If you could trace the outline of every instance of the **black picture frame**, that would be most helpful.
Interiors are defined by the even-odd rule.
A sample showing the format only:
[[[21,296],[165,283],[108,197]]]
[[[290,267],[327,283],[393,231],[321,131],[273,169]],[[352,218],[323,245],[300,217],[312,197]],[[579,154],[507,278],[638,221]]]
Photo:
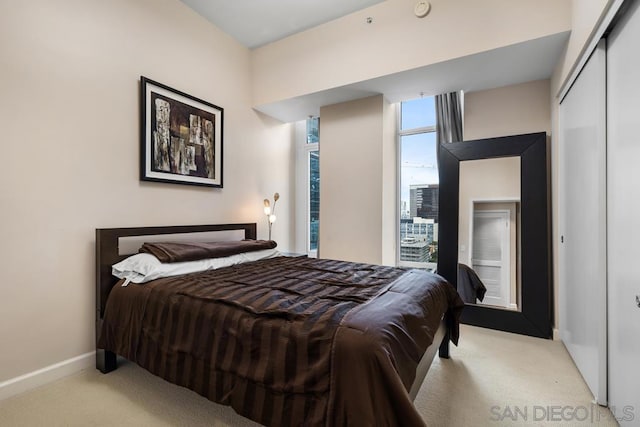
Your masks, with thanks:
[[[221,188],[223,188],[223,139],[224,111],[221,107],[142,76],[140,82],[141,100],[141,129],[140,180]]]
[[[548,339],[552,336],[552,291],[550,265],[550,229],[549,192],[546,132],[443,144],[439,148],[439,167],[440,181],[439,204],[439,244],[438,273],[457,286],[458,259],[459,165],[460,161],[519,156],[521,163],[521,255],[522,259],[521,310],[515,311],[470,304],[466,305],[460,321],[467,324]]]

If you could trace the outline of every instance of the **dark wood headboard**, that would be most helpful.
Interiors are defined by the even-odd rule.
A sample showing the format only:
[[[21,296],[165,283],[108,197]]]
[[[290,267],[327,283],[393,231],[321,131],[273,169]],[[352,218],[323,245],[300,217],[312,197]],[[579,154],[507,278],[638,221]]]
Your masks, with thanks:
[[[185,226],[143,227],[96,229],[96,343],[99,338],[102,326],[103,315],[109,295],[113,287],[119,280],[112,275],[112,265],[122,260],[133,253],[137,252],[136,243],[126,251],[120,250],[121,238],[134,238],[138,235],[158,239],[157,236],[167,235],[166,239],[162,237],[163,241],[176,241],[171,235],[183,235],[180,241],[184,241],[184,234],[197,233],[220,232],[238,230],[244,230],[244,239],[256,240],[256,223],[245,223],[243,224],[189,225]],[[116,354],[111,352],[100,349],[96,347],[96,366],[101,372],[106,373],[113,370],[117,367]]]
[[[251,223],[238,224],[194,225],[181,226],[147,227],[96,229],[96,319],[97,325],[101,321],[108,296],[111,290],[118,280],[112,274],[112,265],[126,258],[130,254],[121,254],[119,239],[124,237],[141,236],[153,236],[175,234],[212,232],[234,230],[244,230],[244,239],[256,239],[256,223]],[[165,240],[171,240],[170,236]]]

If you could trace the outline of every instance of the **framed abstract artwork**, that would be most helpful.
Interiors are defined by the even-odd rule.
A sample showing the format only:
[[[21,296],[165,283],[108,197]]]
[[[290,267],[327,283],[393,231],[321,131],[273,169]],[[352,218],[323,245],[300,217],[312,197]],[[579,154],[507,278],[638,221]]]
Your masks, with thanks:
[[[223,109],[213,104],[176,90],[142,76],[141,81],[141,180],[214,187],[222,188],[223,183]]]

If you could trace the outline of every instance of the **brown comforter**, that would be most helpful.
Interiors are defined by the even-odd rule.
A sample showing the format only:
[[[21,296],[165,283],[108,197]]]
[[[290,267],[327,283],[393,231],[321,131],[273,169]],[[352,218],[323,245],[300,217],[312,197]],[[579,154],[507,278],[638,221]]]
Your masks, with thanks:
[[[214,401],[232,406],[238,413],[268,426],[411,426],[424,424],[406,392],[413,381],[417,364],[432,340],[444,312],[451,308],[451,319],[457,319],[462,303],[453,287],[438,276],[420,271],[320,259],[278,257],[212,271],[156,280],[143,285],[115,286],[110,295],[98,346],[121,355],[172,383],[187,387]],[[457,324],[455,320],[452,339],[457,342]]]

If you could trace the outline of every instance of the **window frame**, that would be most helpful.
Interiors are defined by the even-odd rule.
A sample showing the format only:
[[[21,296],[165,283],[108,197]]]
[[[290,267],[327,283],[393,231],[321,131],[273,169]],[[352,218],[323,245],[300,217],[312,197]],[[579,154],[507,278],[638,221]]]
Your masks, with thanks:
[[[310,234],[311,230],[310,223],[311,200],[310,189],[310,170],[311,152],[317,152],[320,156],[319,142],[308,142],[307,135],[307,119],[299,121],[295,123],[296,166],[296,212],[295,216],[296,222],[296,237],[295,242],[296,252],[306,253],[310,257],[318,257],[318,249],[311,249],[311,243]],[[320,244],[318,239],[318,248]]]
[[[397,218],[396,223],[396,265],[402,267],[426,269],[433,271],[437,268],[437,263],[431,262],[425,263],[401,260],[401,250],[402,236],[401,231],[402,217],[401,213],[402,201],[402,137],[407,136],[430,133],[437,133],[437,127],[435,124],[431,126],[425,126],[403,130],[402,127],[402,102],[399,102],[396,110],[397,130],[396,138],[397,174],[396,181],[397,185],[396,189],[397,195],[396,208],[400,213]]]

